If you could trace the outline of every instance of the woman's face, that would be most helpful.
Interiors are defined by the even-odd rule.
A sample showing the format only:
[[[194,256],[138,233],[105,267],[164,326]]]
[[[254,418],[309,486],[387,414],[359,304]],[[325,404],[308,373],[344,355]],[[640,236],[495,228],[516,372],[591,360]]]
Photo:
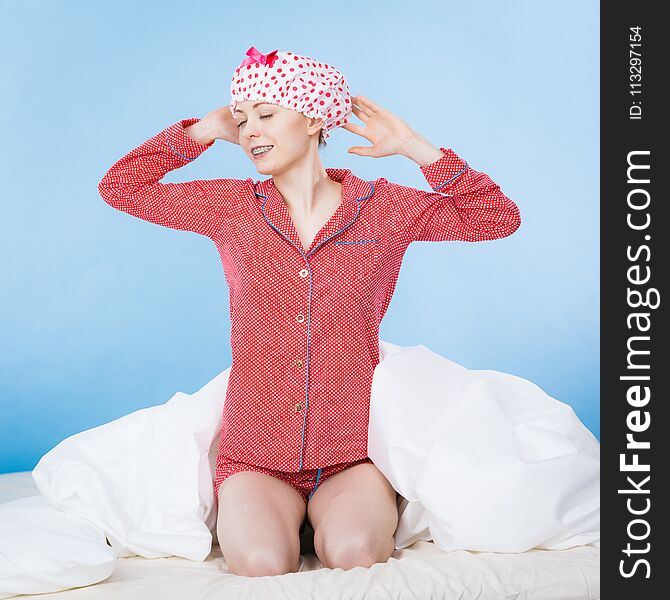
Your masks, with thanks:
[[[270,103],[251,100],[238,102],[233,118],[238,126],[240,146],[255,165],[259,173],[276,174],[283,172],[308,154],[312,145],[317,146],[321,119],[311,119],[299,112]],[[252,148],[260,146],[273,146],[269,151],[259,156],[252,155]]]

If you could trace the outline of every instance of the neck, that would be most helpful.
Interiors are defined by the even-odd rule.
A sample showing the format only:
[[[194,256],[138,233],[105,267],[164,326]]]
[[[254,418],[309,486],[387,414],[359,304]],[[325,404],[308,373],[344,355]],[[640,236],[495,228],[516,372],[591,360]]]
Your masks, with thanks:
[[[308,215],[315,211],[319,203],[319,198],[323,198],[326,194],[341,189],[341,184],[329,177],[318,156],[316,161],[305,160],[286,171],[272,176],[275,186],[290,209],[294,209]]]

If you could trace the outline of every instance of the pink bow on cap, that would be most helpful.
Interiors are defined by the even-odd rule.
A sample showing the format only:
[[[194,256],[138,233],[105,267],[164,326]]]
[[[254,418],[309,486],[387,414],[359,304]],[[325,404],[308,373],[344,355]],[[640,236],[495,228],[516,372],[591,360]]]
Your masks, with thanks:
[[[278,50],[275,50],[269,53],[264,55],[258,50],[253,46],[245,53],[248,57],[242,62],[240,66],[243,66],[257,63],[271,67],[273,66],[273,64],[278,57],[277,54]]]

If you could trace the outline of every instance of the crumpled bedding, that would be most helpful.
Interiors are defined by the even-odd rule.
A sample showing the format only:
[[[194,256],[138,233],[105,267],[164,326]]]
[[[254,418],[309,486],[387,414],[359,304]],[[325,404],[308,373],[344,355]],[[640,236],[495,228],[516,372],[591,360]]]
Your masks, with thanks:
[[[368,450],[369,456],[404,499],[403,512],[396,533],[396,548],[401,548],[419,539],[432,540],[442,549],[505,552],[523,552],[532,548],[560,550],[579,545],[600,543],[600,449],[598,441],[581,422],[571,407],[549,396],[535,384],[523,378],[492,370],[470,370],[422,346],[404,347],[381,342],[382,359],[375,371],[372,385]]]
[[[426,600],[430,599],[461,600],[600,600],[600,549],[593,546],[579,546],[563,551],[532,550],[522,553],[483,553],[463,551],[444,552],[432,542],[418,541],[407,548],[395,551],[387,563],[374,565],[368,569],[360,567],[348,571],[325,569],[313,553],[303,554],[299,572],[276,577],[247,578],[229,574],[217,544],[204,561],[194,561],[174,556],[149,560],[140,556],[117,559],[114,572],[107,578],[94,585],[50,593],[49,600],[116,600],[120,598],[136,600],[268,600],[344,600]],[[39,493],[29,472],[0,475],[0,504]],[[46,599],[45,595],[23,595],[19,598]]]
[[[399,523],[395,535],[397,558],[405,548],[425,548],[442,554],[433,569],[422,558],[414,568],[425,573],[417,579],[417,586],[429,585],[433,574],[440,590],[449,589],[451,579],[442,576],[442,557],[470,562],[470,556],[485,556],[485,561],[472,564],[482,571],[460,589],[468,598],[479,589],[495,590],[495,597],[505,597],[507,578],[515,582],[521,564],[535,569],[536,560],[565,560],[568,589],[592,588],[599,578],[576,571],[570,557],[585,557],[590,569],[599,561],[599,444],[568,405],[551,398],[536,385],[524,379],[496,371],[470,370],[421,346],[403,347],[380,340],[380,360],[373,377],[368,454],[399,493]],[[192,395],[177,392],[167,403],[137,411],[112,422],[71,436],[44,455],[32,473],[35,485],[52,507],[83,519],[101,529],[118,559],[141,557],[155,559],[183,559],[208,563],[216,546],[216,510],[213,482],[223,403],[230,369],[225,370]],[[492,552],[518,563],[502,580],[488,572],[497,555]],[[521,579],[531,588],[543,578],[533,571]],[[564,577],[553,565],[549,569],[554,579]],[[384,576],[395,568],[392,560]]]
[[[419,540],[432,540],[443,550],[522,552],[531,548],[558,549],[599,542],[599,444],[569,406],[550,397],[532,382],[506,373],[468,369],[422,346],[403,347],[380,340],[380,358],[372,382],[368,455],[400,494],[399,523],[395,536],[397,550]],[[166,404],[143,409],[106,424],[69,437],[41,458],[32,474],[39,489],[55,507],[84,516],[103,530],[119,556],[141,555],[150,558],[174,555],[201,561],[209,553],[216,530],[216,508],[212,485],[222,414],[230,367],[193,394],[176,393]]]

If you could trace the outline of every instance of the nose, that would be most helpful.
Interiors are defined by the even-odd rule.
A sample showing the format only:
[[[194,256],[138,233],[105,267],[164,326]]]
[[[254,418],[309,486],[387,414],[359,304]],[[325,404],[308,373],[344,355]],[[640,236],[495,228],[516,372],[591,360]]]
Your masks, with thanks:
[[[255,138],[259,137],[258,124],[255,120],[247,119],[247,121],[244,125],[243,130],[243,136],[247,139]]]

